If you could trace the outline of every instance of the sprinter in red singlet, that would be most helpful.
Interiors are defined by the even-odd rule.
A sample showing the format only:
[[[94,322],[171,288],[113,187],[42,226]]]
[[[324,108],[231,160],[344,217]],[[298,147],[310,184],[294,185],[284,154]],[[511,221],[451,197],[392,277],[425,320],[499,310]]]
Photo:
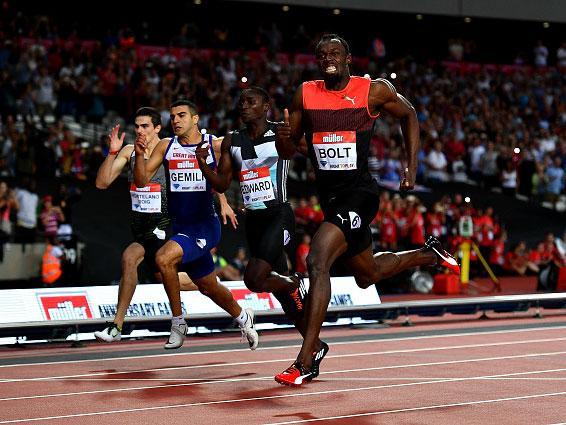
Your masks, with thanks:
[[[419,143],[419,126],[414,108],[402,95],[398,94],[392,84],[383,79],[372,80],[349,75],[349,66],[352,59],[347,42],[336,34],[322,36],[316,48],[316,58],[323,80],[304,82],[295,93],[289,113],[285,109],[285,123],[278,128],[276,144],[280,157],[289,158],[294,154],[302,136],[306,138],[309,156],[315,171],[317,188],[325,218],[312,240],[311,250],[307,259],[310,281],[309,299],[306,303],[307,330],[302,347],[296,361],[283,372],[275,376],[276,381],[284,385],[299,386],[313,379],[312,356],[328,306],[331,292],[329,269],[336,260],[341,259],[353,274],[359,287],[365,288],[409,268],[439,264],[459,274],[459,266],[455,259],[443,249],[438,240],[430,237],[421,249],[396,253],[384,252],[373,255],[369,225],[378,211],[379,199],[378,187],[368,171],[368,150],[375,120],[382,111],[400,119],[408,159],[405,174],[400,184],[400,190],[414,189]]]

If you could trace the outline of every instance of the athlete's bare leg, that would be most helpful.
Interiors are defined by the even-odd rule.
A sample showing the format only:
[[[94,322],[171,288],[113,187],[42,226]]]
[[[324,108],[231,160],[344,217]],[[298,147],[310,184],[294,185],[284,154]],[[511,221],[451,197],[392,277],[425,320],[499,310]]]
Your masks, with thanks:
[[[363,252],[349,259],[345,260],[345,263],[354,276],[358,286],[365,289],[381,280],[395,275],[407,269],[419,266],[428,266],[433,265],[437,262],[437,258],[433,251],[419,249],[394,253],[395,252],[381,252],[374,255],[370,246]]]
[[[224,286],[219,283],[216,278],[216,274],[213,272],[199,279],[195,279],[194,283],[202,294],[208,297],[233,317],[237,317],[241,314],[242,309],[234,299],[231,292]]]
[[[114,319],[114,323],[121,329],[129,306],[135,291],[138,281],[138,267],[144,258],[145,251],[142,245],[136,242],[132,242],[123,252],[121,261],[122,267],[122,274],[119,286],[117,309]]]
[[[180,287],[179,276],[177,270],[178,264],[182,261],[183,251],[180,245],[176,242],[172,240],[169,240],[157,251],[155,260],[162,276],[165,290],[169,299],[173,316],[181,316],[182,312],[180,294]]]
[[[255,258],[251,258],[248,263],[244,275],[244,281],[249,290],[256,292],[274,292],[291,291],[297,288],[298,286],[297,282],[286,276],[281,275],[273,271],[271,266],[266,260]]]
[[[180,288],[181,291],[195,291],[199,289],[185,272],[179,272],[178,275],[179,276]]]
[[[297,359],[305,368],[310,369],[312,364],[312,354],[317,346],[319,335],[328,307],[331,295],[330,268],[337,258],[346,251],[347,245],[344,234],[336,225],[328,222],[323,222],[314,236],[311,245],[310,253],[307,258],[307,264],[309,272],[309,295],[305,308],[306,326],[303,344]]]
[[[298,283],[287,276],[279,274],[272,270],[272,266],[265,260],[256,258],[249,259],[244,275],[244,281],[247,288],[254,292],[271,292],[277,295],[277,292],[290,292],[298,287]],[[285,311],[286,315],[293,320],[294,325],[302,336],[305,336],[307,325],[306,317],[304,314],[299,317],[295,317],[289,312]],[[320,349],[321,345],[321,341],[317,337],[316,349]]]

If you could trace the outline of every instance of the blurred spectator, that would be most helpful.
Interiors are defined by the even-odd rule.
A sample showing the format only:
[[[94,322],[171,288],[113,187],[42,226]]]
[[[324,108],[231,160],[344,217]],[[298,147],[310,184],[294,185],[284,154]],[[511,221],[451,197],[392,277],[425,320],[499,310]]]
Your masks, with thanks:
[[[296,256],[295,260],[296,260],[295,268],[296,272],[301,274],[308,275],[308,270],[306,262],[306,259],[310,251],[311,236],[308,234],[304,234],[302,238],[301,242],[298,246],[296,252]]]
[[[19,206],[15,233],[15,243],[35,243],[37,226],[37,211],[39,198],[35,191],[36,181],[26,177],[23,180],[22,186],[15,189],[15,196]]]
[[[486,189],[490,189],[498,185],[498,175],[499,171],[497,163],[498,163],[498,153],[495,149],[495,143],[490,140],[487,144],[487,148],[485,152],[480,156],[480,168],[482,176],[482,180],[483,184]]]
[[[422,212],[420,202],[414,195],[409,195],[407,198],[407,205],[408,215],[407,219],[408,231],[408,244],[410,249],[418,249],[425,243],[425,223]]]
[[[446,157],[442,151],[443,147],[441,141],[436,141],[433,148],[427,156],[425,161],[427,168],[425,175],[427,183],[431,184],[447,182],[448,181],[447,166],[447,162]]]
[[[562,159],[558,156],[556,156],[550,165],[546,169],[545,175],[547,182],[547,200],[555,205],[558,200],[559,196],[562,192],[564,188],[565,177],[565,173],[562,167]]]
[[[13,190],[9,188],[5,181],[0,181],[0,233],[3,234],[2,238],[7,239],[11,237],[12,233],[12,223],[11,219],[12,211],[18,210],[19,206]]]
[[[560,68],[565,68],[566,66],[566,42],[562,42],[562,43],[558,49],[556,54],[557,64]]]
[[[504,194],[511,196],[515,196],[517,189],[517,172],[511,159],[507,161],[504,168],[501,173],[501,186]]]
[[[64,252],[56,238],[52,236],[48,237],[42,259],[41,273],[42,275],[42,281],[45,286],[52,286],[62,279],[62,263],[64,259]]]
[[[243,277],[245,269],[248,263],[248,258],[246,250],[244,247],[239,247],[236,252],[235,257],[231,260],[230,264],[237,270],[240,276],[239,279]]]
[[[238,271],[234,266],[230,265],[226,259],[222,256],[218,255],[216,246],[210,251],[212,256],[215,267],[215,271],[218,278],[224,280],[233,281],[237,281],[241,279],[240,275]]]
[[[58,206],[54,206],[52,200],[52,196],[48,195],[43,198],[43,209],[40,214],[40,218],[45,236],[53,238],[57,235],[59,224],[65,221],[65,217],[60,207]]]
[[[513,248],[513,249],[506,254],[505,258],[504,269],[510,272],[521,275],[525,275],[529,271],[534,273],[538,273],[539,269],[537,265],[529,261],[528,254],[526,250],[526,245],[524,241],[519,241]]]
[[[548,51],[547,47],[544,45],[542,40],[538,40],[536,45],[533,51],[534,55],[534,61],[535,65],[539,67],[543,67],[547,66],[547,60],[549,52]]]

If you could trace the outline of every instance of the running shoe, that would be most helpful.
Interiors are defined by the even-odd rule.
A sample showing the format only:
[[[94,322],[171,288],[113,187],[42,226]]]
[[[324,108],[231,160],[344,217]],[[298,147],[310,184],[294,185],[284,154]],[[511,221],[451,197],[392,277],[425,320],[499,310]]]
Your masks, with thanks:
[[[460,275],[460,266],[455,258],[451,254],[444,250],[439,240],[432,236],[430,236],[425,243],[425,248],[431,250],[436,254],[438,258],[437,265],[447,268],[448,270],[457,275]]]
[[[185,323],[181,323],[177,325],[172,324],[171,329],[170,335],[168,340],[164,346],[165,349],[175,349],[180,348],[183,344],[186,336],[188,332],[188,325]]]
[[[321,341],[321,348],[313,353],[311,371],[313,375],[312,378],[316,378],[319,374],[320,364],[328,352],[329,351],[329,347],[325,342]]]
[[[121,329],[115,323],[111,322],[107,322],[107,327],[103,330],[94,332],[94,336],[98,341],[110,343],[120,341],[121,339]]]
[[[244,338],[248,343],[251,350],[255,350],[257,348],[259,341],[259,336],[255,328],[255,315],[253,310],[248,308],[249,309],[245,309],[248,317],[244,325],[241,325],[240,328],[243,341]]]
[[[296,273],[290,278],[294,281],[298,283],[298,287],[292,291],[290,291],[290,295],[293,302],[292,303],[298,314],[302,314],[308,293],[306,287],[304,283],[304,277],[301,273]]]
[[[315,376],[313,370],[307,370],[300,362],[295,362],[284,371],[278,374],[274,377],[275,381],[280,384],[294,387],[298,387],[306,383],[311,381]]]

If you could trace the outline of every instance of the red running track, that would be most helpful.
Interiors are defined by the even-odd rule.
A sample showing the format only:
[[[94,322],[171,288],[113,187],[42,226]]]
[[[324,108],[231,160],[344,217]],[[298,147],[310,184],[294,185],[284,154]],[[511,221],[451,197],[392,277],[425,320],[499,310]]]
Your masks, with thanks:
[[[79,349],[56,346],[2,349],[0,360],[19,363],[0,366],[0,423],[85,424],[253,424],[325,423],[334,424],[554,424],[566,422],[566,321],[562,315],[539,320],[534,319],[458,322],[439,321],[408,328],[369,329],[324,328],[322,337],[330,342],[331,350],[322,364],[320,378],[298,389],[280,386],[274,382],[273,375],[287,367],[298,352],[296,336],[289,331],[264,332],[261,339],[265,347],[253,352],[246,349],[222,348],[237,341],[235,336],[193,337],[185,342],[192,347],[211,348],[204,352],[156,352],[164,341],[134,341],[108,345],[93,343]],[[96,353],[107,358],[81,361],[80,356]],[[71,352],[78,360],[57,360]],[[124,358],[129,350],[135,357]],[[41,364],[25,364],[40,359]]]

